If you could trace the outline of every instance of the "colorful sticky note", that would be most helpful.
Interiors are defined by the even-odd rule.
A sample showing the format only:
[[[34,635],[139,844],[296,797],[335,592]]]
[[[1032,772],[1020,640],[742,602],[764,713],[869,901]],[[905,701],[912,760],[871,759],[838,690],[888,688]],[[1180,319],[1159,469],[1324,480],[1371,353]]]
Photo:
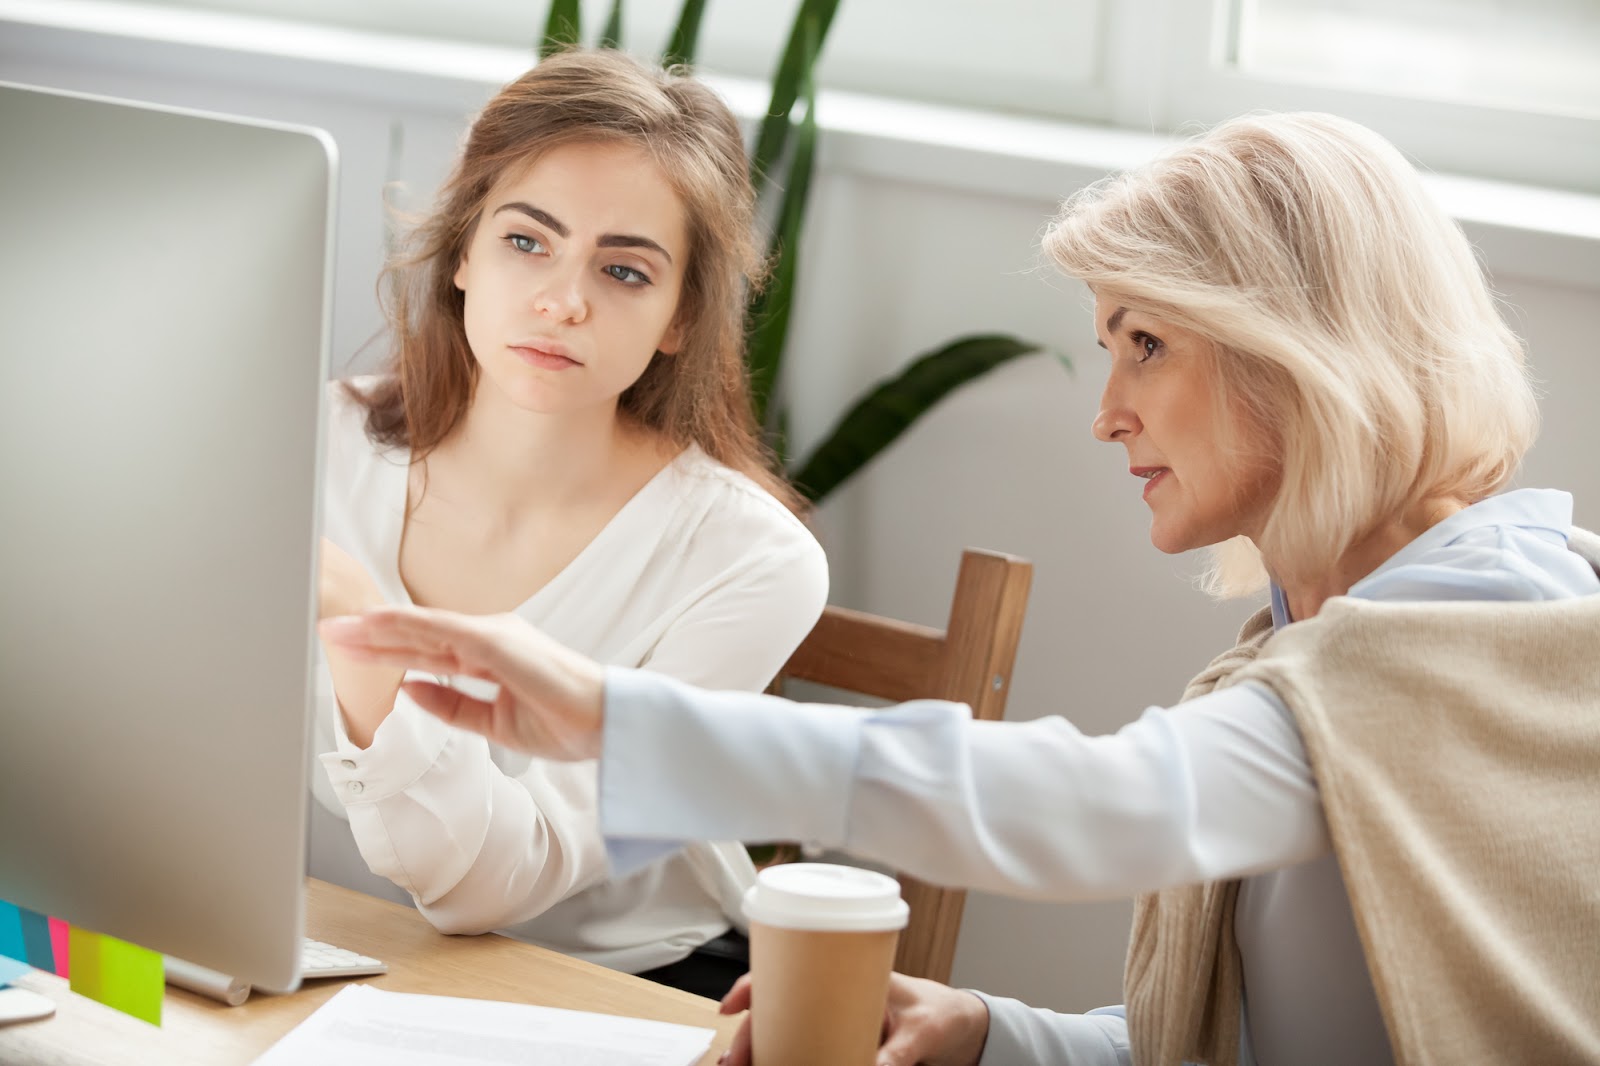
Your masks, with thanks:
[[[25,908],[19,908],[25,953],[25,960],[29,965],[45,971],[53,971],[55,967],[53,945],[48,918]]]
[[[52,924],[56,920],[0,900],[0,955],[46,971],[55,971],[57,954],[53,943]]]
[[[49,917],[48,922],[53,955],[54,971],[58,976],[69,977],[69,925],[59,918]]]
[[[21,913],[15,905],[0,900],[0,956],[26,963],[27,959],[21,921]]]
[[[0,957],[0,988],[6,987],[19,977],[31,971],[31,967],[26,964],[7,957]]]
[[[69,985],[73,991],[156,1025],[161,1024],[161,1010],[164,991],[164,962],[160,954],[117,939],[73,926],[69,932],[69,950],[71,961]]]

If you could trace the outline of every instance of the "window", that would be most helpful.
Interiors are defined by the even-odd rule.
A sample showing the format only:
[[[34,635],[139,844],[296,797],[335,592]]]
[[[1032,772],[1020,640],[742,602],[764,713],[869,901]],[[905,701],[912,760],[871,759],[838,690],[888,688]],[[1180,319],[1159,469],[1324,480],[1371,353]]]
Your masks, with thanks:
[[[1239,69],[1269,77],[1298,77],[1323,83],[1420,98],[1554,113],[1583,112],[1600,116],[1600,4],[1590,0],[1259,0],[1243,8],[1235,30],[1233,62]]]
[[[821,71],[825,87],[1166,132],[1255,110],[1327,110],[1372,126],[1430,169],[1600,193],[1600,0],[983,0],[842,0]],[[543,26],[545,3],[535,0],[168,0],[169,5],[232,10],[427,37],[533,46]],[[798,0],[711,0],[704,18],[698,59],[709,70],[764,79],[771,73]],[[625,0],[624,42],[642,55],[660,52],[682,0]],[[592,33],[608,15],[612,0],[582,0],[586,28]]]
[[[1157,124],[1171,129],[1186,121],[1215,122],[1253,109],[1332,111],[1379,131],[1427,169],[1600,193],[1600,65],[1594,58],[1600,34],[1600,4],[1593,0],[1149,0],[1165,5],[1173,45],[1169,78],[1150,108]]]

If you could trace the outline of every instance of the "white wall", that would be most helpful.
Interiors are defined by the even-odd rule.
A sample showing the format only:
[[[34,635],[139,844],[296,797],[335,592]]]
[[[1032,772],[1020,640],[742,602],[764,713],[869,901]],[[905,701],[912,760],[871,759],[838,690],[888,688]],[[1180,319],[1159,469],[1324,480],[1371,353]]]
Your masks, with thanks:
[[[1089,733],[1114,730],[1152,703],[1171,702],[1189,675],[1226,644],[1251,604],[1213,604],[1191,588],[1196,560],[1161,557],[1148,546],[1146,512],[1120,450],[1098,446],[1087,432],[1104,372],[1084,292],[1037,267],[1035,241],[1057,198],[1102,171],[1104,132],[1052,126],[1057,142],[1044,157],[1014,158],[919,142],[902,132],[847,130],[844,116],[825,142],[804,258],[789,367],[795,443],[803,450],[873,380],[959,332],[1004,330],[1043,341],[1071,358],[1077,369],[1069,375],[1051,355],[1013,363],[945,403],[821,510],[818,522],[833,568],[835,602],[941,626],[961,548],[976,544],[1033,559],[1036,577],[1010,702],[1012,720],[1063,712]],[[432,96],[384,75],[323,77],[314,63],[253,60],[187,47],[41,30],[0,21],[0,78],[321,125],[338,139],[342,158],[334,365],[346,367],[379,324],[371,293],[383,246],[382,184],[399,177],[411,186],[402,202],[419,205],[441,176],[469,111],[493,80],[437,82]],[[1580,523],[1600,527],[1600,429],[1592,407],[1600,392],[1600,268],[1600,234],[1573,241],[1512,228],[1473,226],[1546,384],[1546,427],[1522,480],[1574,490]],[[954,981],[1072,1011],[1118,1001],[1129,908],[1123,903],[1047,907],[974,894],[969,901]],[[1141,152],[1149,139],[1125,138],[1115,150]]]

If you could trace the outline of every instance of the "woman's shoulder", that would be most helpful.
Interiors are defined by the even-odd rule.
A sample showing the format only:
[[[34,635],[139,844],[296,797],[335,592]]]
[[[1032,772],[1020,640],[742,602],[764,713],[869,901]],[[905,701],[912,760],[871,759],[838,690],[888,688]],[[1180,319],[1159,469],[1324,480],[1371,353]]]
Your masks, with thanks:
[[[1561,599],[1600,592],[1600,581],[1592,564],[1571,546],[1572,498],[1566,492],[1538,489],[1518,489],[1479,501],[1438,523],[1350,589],[1350,595],[1359,599],[1399,601],[1480,600],[1509,601]]]
[[[368,408],[361,398],[384,380],[378,375],[364,375],[329,381],[326,386],[326,467],[330,475],[335,478],[354,473],[369,463],[385,458],[393,450],[372,442],[367,432]]]
[[[781,501],[751,477],[712,458],[697,445],[691,445],[670,464],[671,475],[680,488],[679,498],[698,502],[699,520],[702,524],[725,529],[731,533],[763,534],[769,544],[775,536],[784,542],[821,551],[813,534],[803,521]]]
[[[364,429],[366,409],[360,397],[368,394],[380,379],[373,374],[329,380],[325,386],[326,411],[329,428],[342,433],[347,432],[352,426]]]

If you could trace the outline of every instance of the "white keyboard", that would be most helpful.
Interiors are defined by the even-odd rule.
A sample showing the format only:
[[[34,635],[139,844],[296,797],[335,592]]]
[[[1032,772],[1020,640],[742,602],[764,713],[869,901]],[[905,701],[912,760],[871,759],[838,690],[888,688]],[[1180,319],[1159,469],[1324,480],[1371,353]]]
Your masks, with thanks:
[[[302,953],[301,971],[303,979],[309,979],[362,976],[383,974],[387,972],[386,964],[374,958],[309,938],[305,938]]]

